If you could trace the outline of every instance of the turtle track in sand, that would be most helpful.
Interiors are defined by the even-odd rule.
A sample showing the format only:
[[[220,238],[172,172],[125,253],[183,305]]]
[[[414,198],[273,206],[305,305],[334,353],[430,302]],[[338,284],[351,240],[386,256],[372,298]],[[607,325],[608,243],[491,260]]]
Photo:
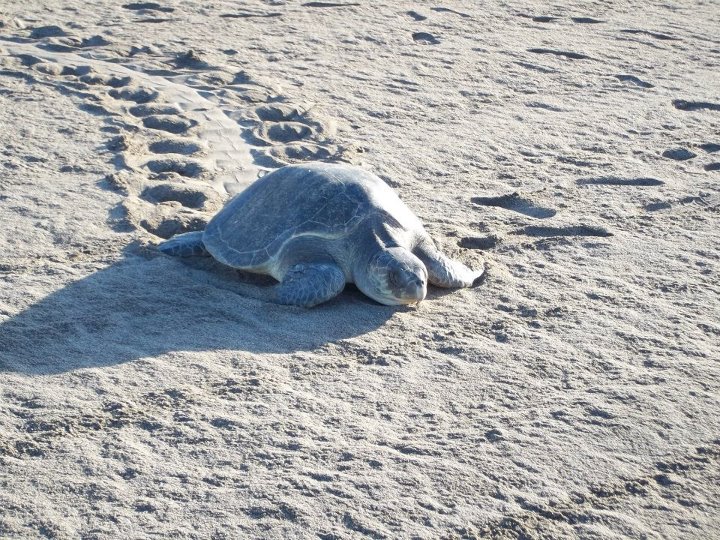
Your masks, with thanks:
[[[70,37],[30,39],[7,37],[0,38],[0,76],[22,78],[30,85],[43,84],[76,98],[80,109],[88,113],[104,116],[111,138],[105,145],[114,155],[115,172],[108,175],[101,184],[122,194],[124,199],[112,222],[118,228],[144,230],[163,239],[181,232],[202,229],[227,198],[239,192],[268,171],[291,163],[346,160],[341,149],[333,142],[334,126],[332,122],[314,112],[311,106],[291,103],[269,84],[254,79],[244,72],[232,73],[230,66],[212,67],[192,52],[177,56],[152,53],[152,61],[168,65],[170,69],[149,69],[142,64],[142,55],[124,56],[102,46],[87,47],[88,41]]]

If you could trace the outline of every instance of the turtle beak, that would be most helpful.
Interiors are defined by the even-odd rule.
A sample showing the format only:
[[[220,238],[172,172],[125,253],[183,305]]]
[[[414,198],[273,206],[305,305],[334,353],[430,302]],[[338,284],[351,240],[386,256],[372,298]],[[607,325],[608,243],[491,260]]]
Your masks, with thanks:
[[[427,289],[425,281],[417,278],[408,283],[403,292],[403,299],[410,303],[418,303],[424,299],[427,293]]]

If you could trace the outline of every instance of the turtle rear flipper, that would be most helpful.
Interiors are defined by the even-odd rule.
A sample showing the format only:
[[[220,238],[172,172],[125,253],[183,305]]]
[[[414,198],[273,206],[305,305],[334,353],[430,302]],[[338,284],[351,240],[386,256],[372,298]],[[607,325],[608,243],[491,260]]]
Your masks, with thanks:
[[[158,245],[156,249],[168,255],[181,257],[204,256],[211,256],[205,247],[202,239],[203,235],[203,231],[195,231],[176,235]]]

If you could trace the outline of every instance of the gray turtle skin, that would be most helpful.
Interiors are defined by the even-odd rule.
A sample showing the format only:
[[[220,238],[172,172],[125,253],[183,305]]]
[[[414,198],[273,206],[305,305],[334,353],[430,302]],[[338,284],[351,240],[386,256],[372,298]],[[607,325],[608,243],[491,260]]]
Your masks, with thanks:
[[[361,168],[340,164],[311,163],[283,167],[261,178],[233,198],[208,224],[204,231],[179,234],[160,244],[157,249],[167,254],[178,256],[210,255],[223,264],[245,271],[269,275],[278,280],[276,299],[278,303],[310,307],[329,300],[341,292],[347,283],[353,283],[366,295],[382,304],[393,305],[418,303],[426,297],[427,283],[446,288],[471,287],[482,277],[483,271],[474,271],[440,253],[416,216],[379,177]]]

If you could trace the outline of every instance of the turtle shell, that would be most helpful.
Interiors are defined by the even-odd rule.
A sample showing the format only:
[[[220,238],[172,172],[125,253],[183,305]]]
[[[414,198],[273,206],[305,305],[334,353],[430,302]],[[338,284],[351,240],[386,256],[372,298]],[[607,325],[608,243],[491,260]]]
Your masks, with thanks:
[[[337,240],[346,237],[370,214],[386,211],[404,226],[414,225],[417,220],[387,184],[375,175],[357,167],[335,164],[314,163],[286,166],[266,175],[237,195],[210,221],[203,235],[203,242],[208,251],[219,261],[232,267],[248,269],[262,267],[276,257],[288,241],[299,236],[314,236],[329,240]]]

